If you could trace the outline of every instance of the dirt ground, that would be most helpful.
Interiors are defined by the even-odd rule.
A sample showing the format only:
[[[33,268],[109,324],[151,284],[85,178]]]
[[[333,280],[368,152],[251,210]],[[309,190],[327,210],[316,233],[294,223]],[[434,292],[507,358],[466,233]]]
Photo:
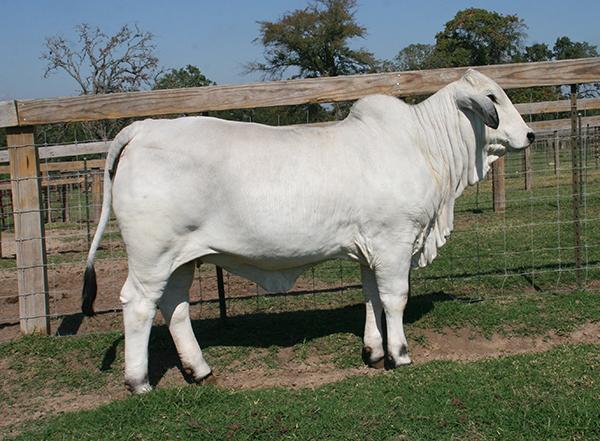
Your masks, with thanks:
[[[425,345],[414,343],[411,348],[411,355],[415,365],[437,360],[471,361],[475,360],[500,357],[513,354],[542,352],[565,343],[585,343],[600,344],[600,323],[589,323],[577,329],[568,335],[558,335],[554,333],[535,337],[509,337],[498,335],[487,338],[468,329],[447,329],[440,331],[420,330]],[[255,389],[279,386],[289,388],[313,388],[356,375],[389,375],[389,371],[380,370],[363,367],[343,369],[335,366],[328,357],[311,356],[302,362],[292,358],[292,348],[278,348],[276,368],[239,366],[235,369],[214,370],[217,386],[229,389]],[[0,402],[0,433],[14,435],[8,427],[39,418],[77,410],[92,409],[115,400],[125,398],[128,394],[121,382],[114,382],[99,390],[87,392],[69,392],[48,390],[34,396],[29,395],[21,398],[17,406],[10,406]],[[182,386],[186,384],[179,369],[173,367],[168,370],[157,385],[158,389]],[[8,384],[11,380],[12,371],[8,367],[8,361],[0,359],[0,370],[4,373],[3,384]],[[187,387],[204,387],[201,385],[191,385]]]

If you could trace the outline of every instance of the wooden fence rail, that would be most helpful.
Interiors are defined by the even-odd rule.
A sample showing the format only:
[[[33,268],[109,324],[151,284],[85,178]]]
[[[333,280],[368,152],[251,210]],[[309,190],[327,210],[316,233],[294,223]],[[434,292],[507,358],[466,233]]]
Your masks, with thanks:
[[[136,117],[235,109],[318,103],[328,103],[353,100],[369,94],[380,93],[398,96],[412,96],[433,93],[447,84],[460,78],[467,68],[447,68],[441,69],[282,81],[226,86],[212,86],[193,88],[61,98],[22,100],[0,103],[0,127]],[[506,89],[593,82],[600,80],[600,57],[574,60],[482,66],[475,68],[495,80]]]
[[[466,68],[445,69],[271,82],[245,85],[221,86],[101,95],[0,102],[0,127],[9,127],[8,145],[10,154],[0,161],[9,160],[14,203],[17,249],[17,266],[21,329],[23,333],[49,333],[48,294],[44,225],[42,217],[40,157],[56,158],[69,151],[72,155],[81,154],[82,145],[46,147],[36,148],[32,125],[162,115],[313,103],[328,103],[354,100],[369,94],[380,93],[398,96],[409,96],[430,94],[463,75]],[[600,58],[548,62],[481,66],[478,70],[494,79],[505,89],[541,86],[570,85],[600,81]],[[96,144],[88,153],[106,152],[107,143]],[[499,160],[496,167],[503,166]]]

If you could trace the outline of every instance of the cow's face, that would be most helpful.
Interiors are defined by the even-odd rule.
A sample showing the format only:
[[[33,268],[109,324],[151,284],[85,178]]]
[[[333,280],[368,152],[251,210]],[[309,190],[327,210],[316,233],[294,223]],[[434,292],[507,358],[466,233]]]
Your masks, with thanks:
[[[487,153],[497,156],[502,156],[507,150],[512,149],[516,150],[528,147],[535,140],[535,135],[531,128],[527,125],[502,88],[495,82],[486,76],[470,68],[461,80],[457,82],[456,97],[459,108],[472,112],[480,117],[486,125],[484,147]]]

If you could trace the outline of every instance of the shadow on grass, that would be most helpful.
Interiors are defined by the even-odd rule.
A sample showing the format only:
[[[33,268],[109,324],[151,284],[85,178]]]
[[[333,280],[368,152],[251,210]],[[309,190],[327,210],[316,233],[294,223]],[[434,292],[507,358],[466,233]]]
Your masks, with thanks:
[[[337,333],[350,333],[362,338],[364,323],[364,306],[362,303],[333,309],[299,311],[276,313],[258,313],[249,315],[229,317],[226,322],[215,319],[193,320],[193,327],[202,349],[219,346],[234,347],[268,348],[273,346],[288,347]],[[152,385],[158,384],[169,369],[177,367],[188,382],[192,381],[184,372],[167,327],[163,325],[153,327],[149,347],[149,378]],[[411,297],[404,315],[404,323],[415,323],[434,309],[436,303],[456,300],[453,295],[441,292]],[[105,352],[100,369],[104,371],[111,369],[117,355],[117,350],[122,341],[122,336],[113,341],[111,345]]]

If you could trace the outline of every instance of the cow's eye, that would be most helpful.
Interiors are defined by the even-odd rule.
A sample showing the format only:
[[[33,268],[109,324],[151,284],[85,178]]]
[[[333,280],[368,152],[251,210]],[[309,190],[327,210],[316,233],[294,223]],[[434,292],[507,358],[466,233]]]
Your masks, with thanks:
[[[493,94],[488,94],[487,96],[493,103],[498,104],[498,102],[496,96]]]

